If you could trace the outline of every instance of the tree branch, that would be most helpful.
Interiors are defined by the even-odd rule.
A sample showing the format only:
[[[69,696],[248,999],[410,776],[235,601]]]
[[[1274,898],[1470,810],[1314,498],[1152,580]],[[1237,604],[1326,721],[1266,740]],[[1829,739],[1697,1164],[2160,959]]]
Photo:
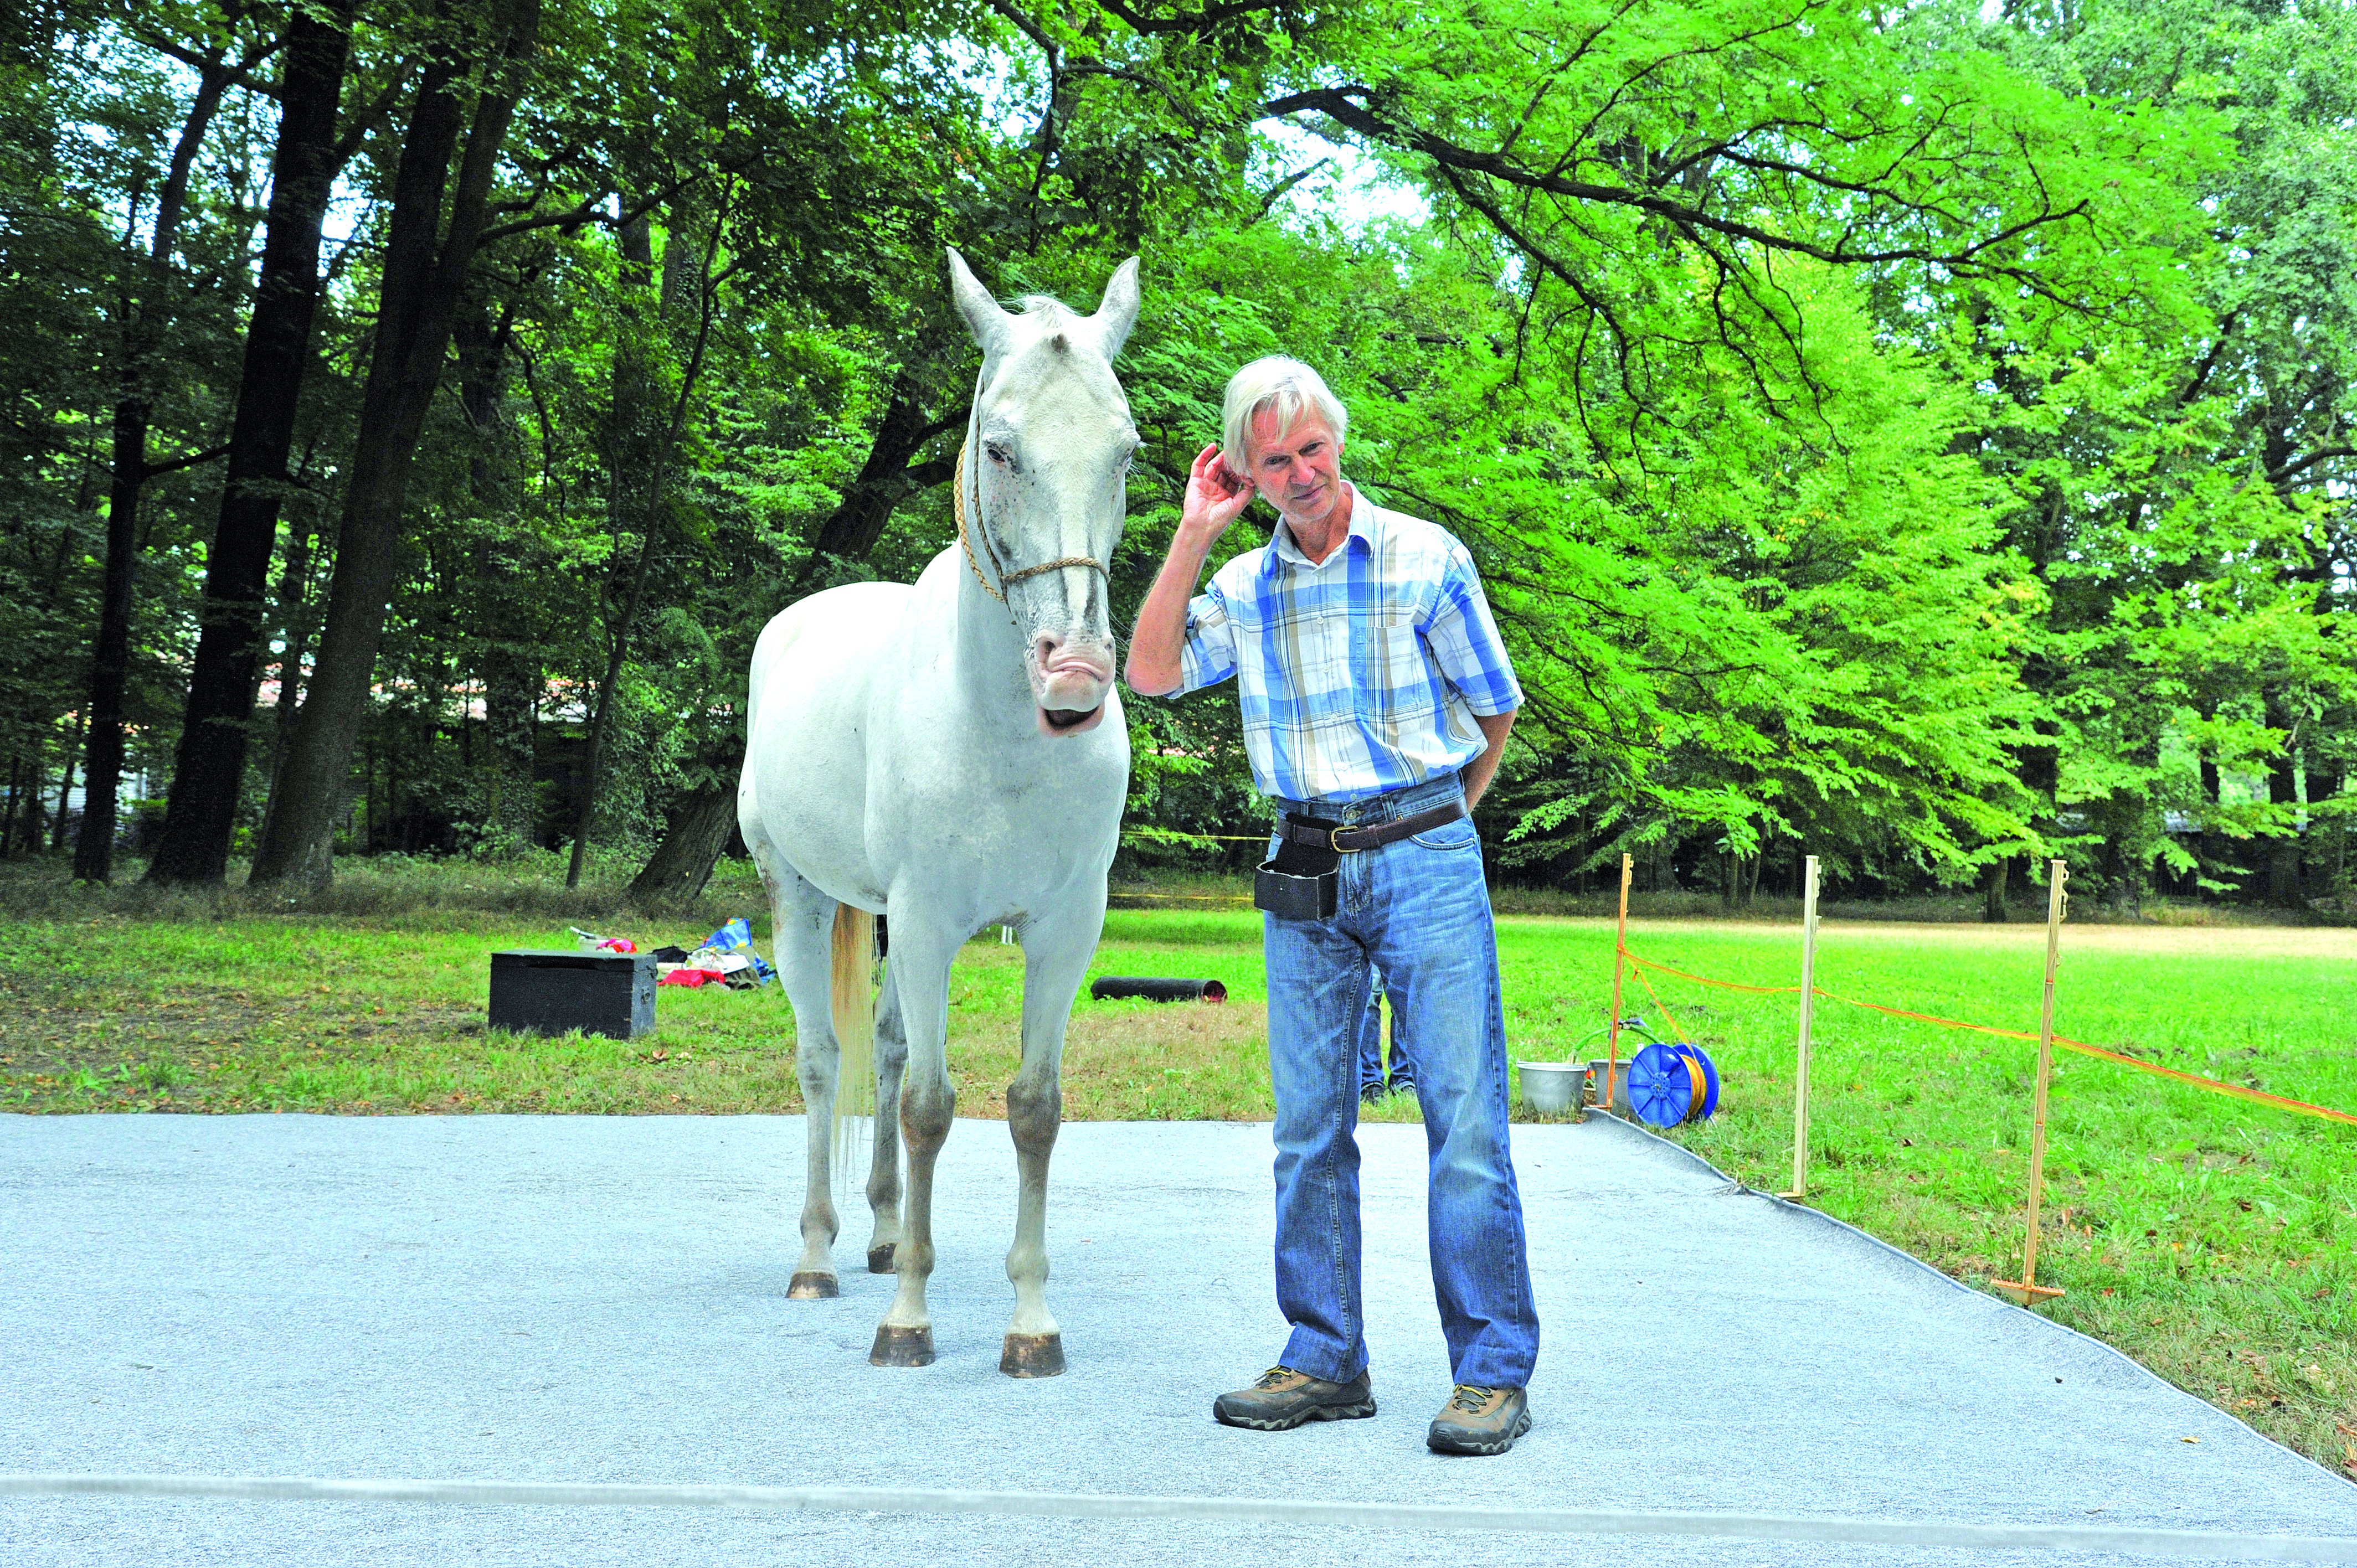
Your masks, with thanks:
[[[1432,133],[1387,119],[1372,106],[1375,90],[1358,85],[1314,90],[1270,101],[1259,108],[1262,117],[1279,117],[1308,112],[1321,113],[1358,135],[1427,157],[1442,169],[1482,176],[1510,187],[1587,204],[1635,209],[1686,229],[1748,242],[1765,250],[1804,255],[1833,265],[1867,265],[1912,262],[1940,266],[1962,274],[2005,277],[2068,306],[2032,269],[1988,258],[1987,252],[2039,230],[2088,215],[2086,200],[2058,209],[2049,200],[2037,214],[1952,252],[1915,246],[1851,250],[1847,234],[1831,247],[1717,214],[1649,190],[1577,180],[1524,167],[1501,156],[1462,146]]]
[[[274,38],[255,45],[237,65],[223,65],[217,57],[210,57],[166,37],[134,30],[133,37],[143,45],[202,72],[220,71],[227,83],[241,87],[264,97],[276,100],[280,94],[276,84],[253,77],[253,70],[279,48],[280,41]]]
[[[2357,447],[2342,446],[2324,447],[2267,472],[2266,478],[2270,484],[2279,484],[2320,462],[2337,458],[2357,456]]]
[[[1179,13],[1167,18],[1151,18],[1122,0],[1097,0],[1103,9],[1113,14],[1136,32],[1145,35],[1171,34],[1199,34],[1222,23],[1246,16],[1280,9],[1283,0],[1235,0],[1232,4],[1211,5],[1197,13]]]
[[[1333,162],[1332,157],[1321,157],[1314,163],[1280,179],[1260,197],[1256,220],[1265,219],[1276,202],[1291,190]]]
[[[339,173],[358,153],[369,135],[386,120],[407,82],[410,66],[405,61],[397,67],[383,91],[370,104],[357,112],[350,126],[334,145],[331,168]]]
[[[144,465],[142,471],[142,478],[148,478],[216,460],[226,456],[231,448],[225,444],[169,460]]]
[[[747,159],[679,176],[637,204],[609,217],[600,209],[611,190],[602,191],[563,211],[537,215],[487,228],[480,236],[482,244],[518,233],[553,227],[578,229],[595,221],[619,229],[670,201],[682,191],[713,175],[732,176],[741,171]]]

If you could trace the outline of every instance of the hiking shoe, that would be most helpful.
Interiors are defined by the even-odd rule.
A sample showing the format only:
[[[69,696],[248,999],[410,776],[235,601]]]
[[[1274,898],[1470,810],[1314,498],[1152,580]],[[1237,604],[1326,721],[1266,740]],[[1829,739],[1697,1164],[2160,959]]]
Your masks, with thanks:
[[[1493,1388],[1459,1384],[1430,1426],[1426,1444],[1433,1452],[1478,1455],[1504,1454],[1532,1424],[1523,1388]]]
[[[1261,1431],[1286,1431],[1309,1422],[1372,1417],[1377,1412],[1371,1393],[1371,1375],[1365,1370],[1348,1383],[1337,1383],[1316,1379],[1280,1365],[1270,1369],[1251,1388],[1222,1394],[1214,1402],[1214,1416],[1222,1423]]]

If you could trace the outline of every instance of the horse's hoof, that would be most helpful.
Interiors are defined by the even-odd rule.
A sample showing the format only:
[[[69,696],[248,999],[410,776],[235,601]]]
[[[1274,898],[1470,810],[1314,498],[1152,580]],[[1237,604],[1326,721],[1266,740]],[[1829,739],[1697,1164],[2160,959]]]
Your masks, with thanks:
[[[796,1300],[814,1300],[836,1298],[839,1294],[837,1277],[832,1273],[803,1271],[792,1274],[787,1297]]]
[[[867,1253],[866,1265],[870,1273],[890,1273],[896,1272],[896,1243],[886,1242],[871,1248]]]
[[[1005,1337],[1000,1369],[1005,1374],[1018,1378],[1041,1378],[1060,1375],[1066,1369],[1059,1333],[1022,1334],[1009,1332]]]
[[[931,1364],[935,1359],[930,1326],[912,1328],[884,1325],[877,1329],[869,1358],[871,1364],[883,1367],[922,1367]]]

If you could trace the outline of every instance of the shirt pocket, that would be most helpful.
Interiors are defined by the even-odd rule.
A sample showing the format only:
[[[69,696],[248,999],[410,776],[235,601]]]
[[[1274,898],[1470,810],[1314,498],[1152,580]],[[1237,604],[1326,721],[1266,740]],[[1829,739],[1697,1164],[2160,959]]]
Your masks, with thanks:
[[[1404,611],[1374,617],[1366,626],[1362,687],[1383,715],[1394,718],[1405,709],[1412,713],[1425,707],[1430,676],[1430,658],[1412,611]]]

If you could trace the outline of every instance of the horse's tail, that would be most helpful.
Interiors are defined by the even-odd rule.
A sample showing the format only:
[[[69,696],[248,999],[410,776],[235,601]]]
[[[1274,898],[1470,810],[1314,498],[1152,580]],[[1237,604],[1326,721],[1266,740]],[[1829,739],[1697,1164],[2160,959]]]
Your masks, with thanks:
[[[852,1178],[855,1157],[861,1153],[854,1118],[867,1118],[871,1139],[875,1101],[875,1002],[873,986],[876,916],[846,904],[837,904],[832,932],[830,1008],[832,1026],[839,1046],[834,1124],[835,1166],[840,1177]]]

